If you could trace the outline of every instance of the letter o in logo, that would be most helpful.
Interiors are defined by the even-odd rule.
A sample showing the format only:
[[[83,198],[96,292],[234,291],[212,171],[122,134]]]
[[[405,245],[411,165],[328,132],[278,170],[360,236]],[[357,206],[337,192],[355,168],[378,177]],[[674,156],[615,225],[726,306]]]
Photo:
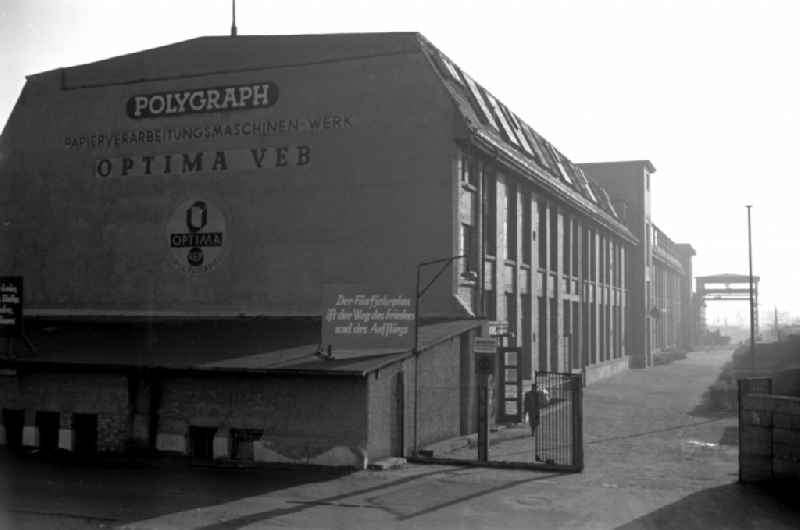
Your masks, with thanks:
[[[165,97],[162,95],[155,95],[150,98],[149,107],[150,113],[155,114],[162,114],[166,106]]]
[[[104,177],[109,176],[112,168],[111,161],[107,159],[102,159],[97,162],[96,171],[97,175]]]

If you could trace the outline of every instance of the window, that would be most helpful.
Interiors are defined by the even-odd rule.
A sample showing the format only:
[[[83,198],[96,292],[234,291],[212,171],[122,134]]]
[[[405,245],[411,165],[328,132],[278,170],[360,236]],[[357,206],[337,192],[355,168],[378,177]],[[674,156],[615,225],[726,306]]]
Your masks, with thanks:
[[[522,262],[526,264],[530,264],[532,255],[532,239],[534,235],[532,223],[532,205],[531,203],[532,199],[530,193],[524,193],[522,197],[522,232],[523,236],[522,241]]]
[[[579,268],[579,254],[580,226],[576,220],[573,220],[572,243],[572,274],[577,277],[580,273]]]
[[[447,58],[443,55],[439,53],[439,57],[442,63],[445,67],[447,72],[451,78],[460,84],[463,84],[459,72],[458,68]]]
[[[485,214],[485,218],[484,245],[486,250],[486,254],[492,256],[496,256],[497,226],[497,182],[495,176],[490,174],[486,178],[486,182],[485,197],[486,205],[484,210]]]
[[[245,463],[254,461],[254,453],[253,444],[262,438],[262,431],[253,429],[231,429],[230,433],[231,441],[231,459]]]
[[[25,411],[20,409],[3,409],[3,415],[2,417],[6,435],[6,443],[9,448],[14,449],[22,448],[22,431],[23,433]]]
[[[96,414],[85,414],[75,413],[72,417],[74,434],[74,451],[78,454],[94,454],[97,450],[98,419]]]
[[[531,148],[532,148],[535,159],[541,165],[545,167],[549,167],[549,164],[545,157],[539,144],[542,140],[525,122],[519,122],[523,133],[526,137]]]
[[[485,272],[486,276],[484,282],[483,305],[483,317],[489,320],[496,320],[497,316],[496,299],[494,285],[495,287],[495,267],[493,262],[487,262]]]
[[[44,452],[53,451],[57,450],[59,445],[60,413],[53,411],[37,411],[35,417],[35,424],[39,431],[39,449]]]
[[[571,269],[572,233],[571,235],[572,225],[570,218],[564,215],[563,226],[563,273],[568,276],[572,275]]]
[[[479,174],[478,162],[475,156],[463,151],[459,153],[458,166],[459,178],[462,183],[477,187]]]
[[[209,461],[213,459],[213,442],[217,429],[212,427],[189,426],[189,432],[190,452],[191,456],[194,461]]]
[[[517,260],[517,199],[516,186],[509,184],[506,187],[506,198],[504,212],[504,237],[505,257],[509,260]]]
[[[590,277],[591,281],[597,281],[597,251],[598,253],[597,244],[597,236],[594,231],[590,231],[590,242],[589,246],[590,260]]]
[[[539,347],[539,358],[538,369],[545,372],[548,368],[547,362],[548,358],[547,340],[547,335],[548,329],[547,324],[548,320],[546,316],[547,303],[545,298],[540,296],[537,300],[538,306],[538,334],[537,339]]]
[[[459,247],[459,255],[464,255],[468,257],[458,261],[460,272],[473,271],[477,270],[478,260],[477,251],[475,243],[475,232],[472,226],[463,223],[460,224]]]
[[[501,132],[509,142],[518,146],[519,146],[519,141],[503,113],[497,100],[485,90],[483,92],[491,108],[494,112],[497,121],[501,126]]]
[[[536,156],[532,148],[528,139],[522,131],[522,128],[518,119],[509,109],[501,105],[502,109],[505,113],[508,121],[511,126],[513,131],[516,135],[519,142],[525,152],[534,157]]]
[[[537,229],[538,245],[539,258],[538,261],[539,268],[546,269],[548,264],[547,259],[547,210],[546,203],[538,203],[538,225]]]
[[[510,333],[516,333],[516,295],[512,292],[505,292],[505,305],[506,319],[508,323],[508,329]]]
[[[591,185],[588,180],[584,172],[578,166],[577,171],[578,177],[580,178],[587,195],[593,203],[598,203],[598,200],[593,191]]]
[[[480,112],[485,122],[495,129],[499,131],[499,127],[495,119],[486,104],[482,96],[479,88],[473,79],[465,73],[462,72],[464,80],[465,80],[473,98],[473,102],[477,105]]]
[[[550,208],[550,215],[549,237],[550,245],[550,271],[557,271],[558,267],[558,213],[556,208]]]

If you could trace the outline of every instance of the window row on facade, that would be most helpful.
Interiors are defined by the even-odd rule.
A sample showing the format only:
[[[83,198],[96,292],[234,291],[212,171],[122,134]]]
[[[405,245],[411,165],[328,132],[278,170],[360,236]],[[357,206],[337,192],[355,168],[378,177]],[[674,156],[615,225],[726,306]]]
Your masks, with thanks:
[[[624,240],[573,207],[552,197],[528,180],[499,166],[477,152],[460,149],[456,165],[459,181],[459,253],[467,256],[460,264],[460,299],[474,314],[492,321],[507,322],[509,334],[508,344],[522,347],[529,369],[569,371],[626,355],[625,328],[628,287],[627,272],[628,249]],[[471,271],[484,280],[481,284],[463,273]]]

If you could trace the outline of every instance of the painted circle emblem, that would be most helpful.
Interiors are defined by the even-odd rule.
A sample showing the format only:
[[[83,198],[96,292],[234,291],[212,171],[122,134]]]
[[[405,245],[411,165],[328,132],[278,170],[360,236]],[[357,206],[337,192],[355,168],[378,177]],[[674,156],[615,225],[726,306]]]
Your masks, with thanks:
[[[202,273],[212,270],[221,258],[227,238],[225,217],[219,209],[210,202],[203,199],[195,199],[184,202],[178,206],[169,220],[166,228],[169,245],[173,261],[180,270],[187,273]]]

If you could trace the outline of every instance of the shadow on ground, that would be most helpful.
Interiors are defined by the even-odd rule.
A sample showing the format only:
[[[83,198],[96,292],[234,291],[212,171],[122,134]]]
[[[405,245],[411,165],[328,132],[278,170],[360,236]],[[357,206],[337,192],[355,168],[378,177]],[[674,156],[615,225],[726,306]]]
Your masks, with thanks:
[[[57,455],[17,453],[2,447],[0,451],[0,511],[6,511],[12,520],[16,514],[66,517],[117,523],[146,519],[180,511],[222,503],[299,485],[336,479],[350,471],[319,468],[263,467],[244,469],[193,466],[185,458],[93,459],[88,461]]]
[[[734,483],[707,489],[690,495],[676,502],[634,520],[616,529],[619,530],[636,530],[641,529],[676,530],[720,528],[744,528],[795,529],[800,527],[800,507],[792,497],[797,487],[768,487]]]
[[[472,472],[455,469],[440,469],[412,476],[404,477],[381,484],[353,491],[352,490],[308,501],[289,501],[289,506],[249,514],[197,528],[197,530],[232,530],[272,520],[279,517],[293,515],[318,506],[334,506],[348,508],[372,508],[382,510],[390,514],[398,521],[409,520],[451,506],[524,484],[552,478],[559,475],[551,474],[538,474],[513,481],[505,480],[488,480],[478,475],[479,480],[473,482],[455,479],[459,475]],[[363,501],[353,500],[366,495]]]

